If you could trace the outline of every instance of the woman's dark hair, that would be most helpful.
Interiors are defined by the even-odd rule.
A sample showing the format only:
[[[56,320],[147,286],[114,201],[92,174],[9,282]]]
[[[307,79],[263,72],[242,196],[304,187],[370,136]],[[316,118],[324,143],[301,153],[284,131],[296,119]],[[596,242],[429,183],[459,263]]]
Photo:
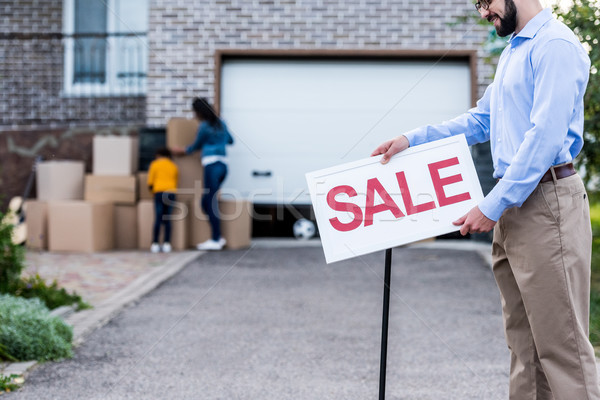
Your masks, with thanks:
[[[170,150],[169,149],[165,147],[162,147],[158,149],[157,148],[156,155],[162,157],[172,158],[172,154]]]
[[[193,109],[197,116],[199,118],[207,122],[214,127],[218,127],[220,124],[220,120],[216,114],[214,110],[206,98],[194,98],[192,105]]]

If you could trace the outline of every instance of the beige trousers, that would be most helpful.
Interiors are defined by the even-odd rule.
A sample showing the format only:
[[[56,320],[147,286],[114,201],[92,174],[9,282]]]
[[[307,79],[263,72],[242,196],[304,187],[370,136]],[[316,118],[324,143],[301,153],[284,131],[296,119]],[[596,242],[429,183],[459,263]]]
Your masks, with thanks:
[[[506,210],[495,227],[492,253],[493,257],[493,272],[501,294],[506,339],[511,355],[509,399],[514,400],[600,400],[594,351],[588,339],[591,248],[592,239],[587,194],[579,175],[539,184],[522,206]]]

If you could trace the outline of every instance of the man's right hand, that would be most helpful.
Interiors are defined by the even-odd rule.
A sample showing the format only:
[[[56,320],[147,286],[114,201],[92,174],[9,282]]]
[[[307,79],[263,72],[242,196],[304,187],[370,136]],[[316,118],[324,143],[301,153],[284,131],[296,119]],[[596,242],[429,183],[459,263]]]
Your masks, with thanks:
[[[382,164],[386,164],[392,156],[408,148],[410,145],[407,138],[403,135],[387,141],[383,143],[374,150],[371,156],[375,156],[383,154],[381,161]]]

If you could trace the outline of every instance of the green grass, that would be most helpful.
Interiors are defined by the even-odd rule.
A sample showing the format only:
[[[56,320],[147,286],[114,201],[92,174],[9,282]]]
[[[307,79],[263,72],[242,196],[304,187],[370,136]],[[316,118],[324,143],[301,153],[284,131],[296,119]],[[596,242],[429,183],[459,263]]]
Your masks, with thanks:
[[[591,281],[590,322],[590,340],[595,347],[600,346],[600,196],[597,194],[590,196],[590,215],[591,219],[593,236],[592,251],[592,261],[591,265],[592,273]]]

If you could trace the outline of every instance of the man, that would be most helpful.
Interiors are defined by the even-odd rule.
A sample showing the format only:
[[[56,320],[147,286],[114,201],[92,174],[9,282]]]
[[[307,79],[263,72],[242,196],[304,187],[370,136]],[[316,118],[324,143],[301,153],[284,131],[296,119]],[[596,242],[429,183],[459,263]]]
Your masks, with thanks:
[[[493,272],[501,294],[506,339],[511,355],[509,399],[600,400],[594,352],[588,338],[591,235],[588,201],[584,186],[571,163],[583,147],[583,97],[589,76],[590,60],[575,35],[536,0],[481,0],[475,5],[481,16],[493,24],[499,36],[512,35],[500,58],[495,78],[475,107],[459,117],[438,125],[421,127],[380,145],[371,155],[383,154],[382,163],[386,163],[391,156],[411,146],[464,133],[469,144],[490,140],[497,184],[480,204],[454,223],[461,226],[461,234],[494,231],[493,249]]]

